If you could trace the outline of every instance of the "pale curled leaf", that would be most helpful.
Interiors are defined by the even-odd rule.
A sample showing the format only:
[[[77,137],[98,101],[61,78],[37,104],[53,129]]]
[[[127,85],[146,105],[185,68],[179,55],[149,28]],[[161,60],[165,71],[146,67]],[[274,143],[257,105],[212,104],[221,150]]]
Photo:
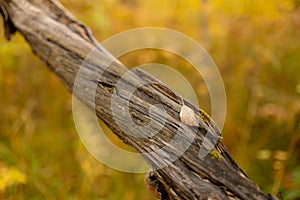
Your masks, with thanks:
[[[184,104],[181,108],[180,114],[180,118],[181,122],[189,126],[198,126],[199,124],[197,117],[195,113],[192,109],[185,105]]]

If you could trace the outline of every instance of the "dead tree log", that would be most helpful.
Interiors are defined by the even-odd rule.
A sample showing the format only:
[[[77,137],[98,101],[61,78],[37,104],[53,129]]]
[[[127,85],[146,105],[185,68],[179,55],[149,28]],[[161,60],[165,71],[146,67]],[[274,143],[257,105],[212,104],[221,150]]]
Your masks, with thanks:
[[[34,54],[42,60],[57,76],[72,94],[76,75],[82,63],[90,52],[96,47],[96,55],[84,70],[83,83],[75,94],[83,103],[90,107],[95,100],[96,113],[120,139],[140,153],[155,152],[151,154],[143,154],[145,161],[154,169],[159,169],[153,172],[159,182],[162,199],[253,199],[258,200],[277,199],[271,195],[263,193],[245,174],[232,159],[222,143],[218,141],[211,152],[215,152],[201,159],[197,156],[204,138],[208,132],[218,138],[220,134],[214,123],[209,117],[187,101],[181,99],[165,85],[141,70],[134,70],[120,82],[122,86],[119,91],[115,91],[115,83],[128,71],[119,61],[114,61],[106,68],[107,64],[112,61],[111,56],[99,45],[90,32],[88,28],[79,22],[56,1],[48,0],[0,0],[0,10],[4,20],[5,36],[7,40],[17,31],[22,34],[30,46]],[[125,102],[130,102],[130,111],[133,121],[139,124],[146,125],[150,122],[148,112],[151,105],[158,104],[164,106],[165,114],[161,109],[156,109],[154,115],[151,119],[158,125],[164,115],[166,121],[159,133],[148,138],[140,137],[133,137],[139,135],[139,130],[132,127],[129,134],[120,129],[113,119],[111,107],[111,98],[114,93],[116,97],[116,101],[119,108],[118,116],[122,124],[126,125],[127,121],[124,110]],[[180,115],[183,103],[194,111],[199,120],[199,126],[188,126],[182,122]],[[164,147],[177,134],[179,140],[156,153],[155,149]],[[181,155],[178,148],[185,142],[191,143],[188,149]],[[132,86],[138,88],[130,98],[125,97],[127,89]],[[90,91],[93,87],[97,87],[95,99],[92,98]],[[95,79],[94,73],[103,73],[100,79]],[[175,161],[169,159],[180,155]],[[165,163],[169,165],[161,168]]]

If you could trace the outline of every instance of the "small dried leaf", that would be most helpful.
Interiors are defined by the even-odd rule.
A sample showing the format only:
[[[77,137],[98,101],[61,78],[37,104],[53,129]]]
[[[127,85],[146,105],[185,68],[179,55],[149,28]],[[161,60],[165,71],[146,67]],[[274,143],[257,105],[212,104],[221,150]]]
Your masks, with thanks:
[[[183,105],[180,112],[180,118],[181,122],[189,126],[198,126],[199,124],[198,120],[194,111],[190,108],[185,105]]]

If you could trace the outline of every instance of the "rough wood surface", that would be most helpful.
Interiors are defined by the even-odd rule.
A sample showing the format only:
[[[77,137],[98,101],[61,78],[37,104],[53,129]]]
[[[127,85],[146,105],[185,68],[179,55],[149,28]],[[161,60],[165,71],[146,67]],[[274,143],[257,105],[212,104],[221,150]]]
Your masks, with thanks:
[[[83,70],[82,83],[77,89],[75,95],[85,104],[89,107],[93,107],[92,89],[96,87],[95,103],[97,116],[106,123],[111,130],[122,140],[140,153],[155,152],[151,154],[143,154],[145,160],[152,168],[159,169],[153,173],[164,188],[163,199],[251,199],[259,200],[276,199],[271,195],[262,193],[258,187],[250,180],[229,155],[222,143],[218,141],[213,151],[218,153],[218,157],[208,154],[203,160],[198,157],[199,149],[207,131],[218,138],[220,134],[213,121],[185,99],[183,104],[194,110],[200,120],[199,127],[189,126],[182,123],[180,117],[180,112],[183,105],[181,98],[162,83],[141,70],[133,71],[123,78],[122,87],[115,91],[115,83],[128,71],[119,61],[113,61],[110,66],[106,68],[107,63],[111,62],[112,58],[95,40],[88,29],[78,21],[56,1],[48,0],[0,0],[1,13],[4,19],[5,37],[9,40],[12,34],[16,31],[20,32],[27,41],[35,55],[41,59],[57,76],[69,91],[73,92],[74,81],[80,66],[88,54],[97,46],[95,56]],[[148,112],[151,105],[156,104],[163,105],[166,114],[160,109],[155,109],[153,118],[154,124],[160,125],[162,116],[166,116],[166,122],[159,133],[148,138],[134,137],[140,134],[138,130],[132,127],[129,134],[121,130],[113,118],[111,103],[112,94],[116,96],[116,103],[119,109],[118,118],[125,127],[128,122],[124,109],[130,101],[130,113],[134,122],[141,125],[149,124]],[[178,141],[159,151],[154,151],[158,148],[164,147],[176,134]],[[192,139],[190,147],[181,156],[180,147]],[[126,97],[130,87],[138,88],[130,98]],[[171,159],[180,155],[176,161],[170,163]],[[100,79],[94,74],[103,73]],[[168,166],[161,168],[166,162]],[[144,86],[139,87],[140,83]]]

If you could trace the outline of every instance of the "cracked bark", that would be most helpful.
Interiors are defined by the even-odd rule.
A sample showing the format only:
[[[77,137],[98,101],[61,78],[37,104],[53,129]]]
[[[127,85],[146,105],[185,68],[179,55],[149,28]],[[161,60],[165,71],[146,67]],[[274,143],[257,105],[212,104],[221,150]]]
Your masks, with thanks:
[[[79,22],[57,1],[45,0],[0,0],[0,8],[4,23],[5,35],[7,41],[16,30],[21,33],[30,46],[34,54],[44,62],[52,72],[56,74],[65,87],[72,93],[76,75],[82,63],[88,54],[95,48],[95,56],[83,70],[83,81],[74,94],[88,107],[93,107],[93,102],[95,102],[96,113],[120,139],[140,153],[153,151],[154,153],[143,155],[146,162],[154,169],[159,168],[165,163],[170,163],[166,167],[156,170],[154,174],[163,188],[162,199],[247,199],[264,200],[277,198],[268,194],[264,194],[245,174],[234,161],[222,143],[218,141],[213,150],[221,156],[216,158],[211,154],[200,160],[198,156],[201,142],[208,131],[218,136],[220,134],[213,121],[185,99],[183,104],[194,110],[201,120],[198,127],[185,126],[181,121],[179,116],[182,105],[182,100],[179,96],[158,80],[139,69],[131,71],[123,80],[121,89],[115,90],[115,84],[128,70],[119,62],[115,60],[106,68],[107,64],[112,61],[111,55],[97,43],[87,27]],[[130,129],[131,134],[122,131],[115,122],[111,107],[111,98],[114,93],[117,97],[116,102],[120,109],[118,115],[120,122],[126,125],[128,116],[123,112],[128,100],[132,118],[137,124],[147,125],[149,121],[148,111],[152,104],[162,104],[166,112],[166,123],[159,133],[147,139],[131,136],[140,134],[135,128]],[[192,137],[191,146],[174,162],[170,162],[170,159],[180,154],[178,147],[185,142],[189,142]],[[157,109],[152,120],[159,124],[163,116],[164,111]],[[164,147],[176,135],[180,138],[175,144],[156,152],[155,149]],[[126,97],[131,86],[138,88],[130,98]],[[95,99],[92,98],[91,90],[96,87]],[[98,73],[103,74],[100,78],[94,75]],[[140,88],[139,84],[144,84]]]

